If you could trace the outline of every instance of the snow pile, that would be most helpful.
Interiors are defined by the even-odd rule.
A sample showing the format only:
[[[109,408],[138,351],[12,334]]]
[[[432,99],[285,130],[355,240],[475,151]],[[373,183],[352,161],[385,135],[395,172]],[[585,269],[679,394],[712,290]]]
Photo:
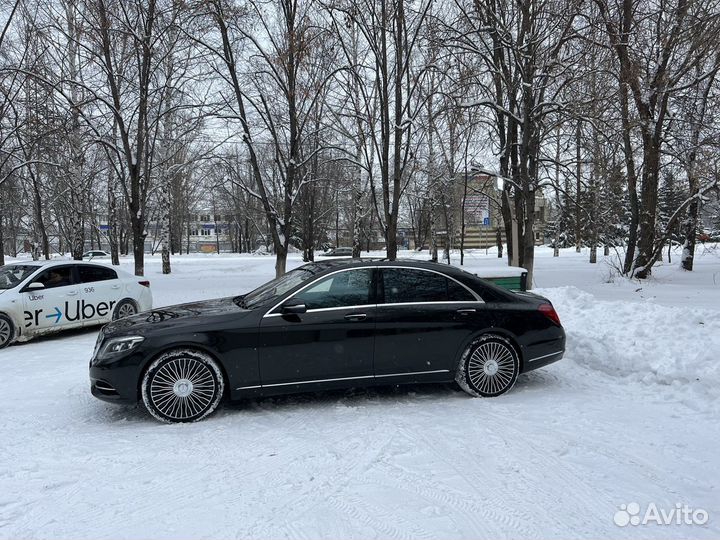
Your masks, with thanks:
[[[652,383],[671,386],[680,395],[688,391],[699,393],[700,399],[689,400],[696,407],[720,408],[720,364],[717,359],[720,352],[720,313],[713,310],[663,306],[650,302],[634,302],[602,301],[575,287],[561,287],[535,291],[550,298],[559,314],[567,333],[567,359],[587,368],[603,372],[613,377],[628,377],[644,384]]]

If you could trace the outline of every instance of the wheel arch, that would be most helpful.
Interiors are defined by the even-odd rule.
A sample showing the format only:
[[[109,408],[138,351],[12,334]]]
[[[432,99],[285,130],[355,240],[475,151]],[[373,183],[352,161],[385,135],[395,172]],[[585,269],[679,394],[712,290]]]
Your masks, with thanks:
[[[205,345],[194,342],[183,342],[179,343],[172,343],[162,347],[145,361],[139,373],[136,387],[138,402],[142,401],[142,383],[146,373],[150,366],[162,355],[174,350],[185,349],[189,349],[206,354],[212,358],[217,364],[223,376],[225,385],[223,399],[229,396],[230,381],[227,370],[222,358],[213,350]]]
[[[520,373],[523,373],[525,368],[525,361],[521,345],[516,335],[506,329],[498,327],[487,327],[472,333],[462,344],[459,348],[453,363],[451,371],[454,377],[461,359],[473,341],[485,335],[498,335],[508,340],[518,357]]]
[[[140,311],[140,307],[138,303],[134,298],[126,296],[117,301],[113,309],[113,318],[114,318],[120,305],[125,302],[128,302],[132,304],[135,308],[138,313]]]
[[[21,332],[22,325],[17,323],[15,319],[12,314],[6,311],[0,311],[0,315],[6,318],[9,322],[11,326],[12,334],[10,340],[7,344],[7,346],[11,345],[15,341],[22,335],[22,330]]]

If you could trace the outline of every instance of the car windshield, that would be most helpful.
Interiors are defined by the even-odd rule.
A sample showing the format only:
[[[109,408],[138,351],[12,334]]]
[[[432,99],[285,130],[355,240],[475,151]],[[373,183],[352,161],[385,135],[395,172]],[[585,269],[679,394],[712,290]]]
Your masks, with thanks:
[[[241,307],[249,309],[268,303],[273,299],[281,296],[310,278],[317,273],[317,269],[311,265],[295,269],[263,285],[243,296],[235,297],[235,302]]]
[[[16,265],[6,265],[0,267],[0,290],[12,289],[26,279],[30,275],[38,269],[38,266],[30,265]]]

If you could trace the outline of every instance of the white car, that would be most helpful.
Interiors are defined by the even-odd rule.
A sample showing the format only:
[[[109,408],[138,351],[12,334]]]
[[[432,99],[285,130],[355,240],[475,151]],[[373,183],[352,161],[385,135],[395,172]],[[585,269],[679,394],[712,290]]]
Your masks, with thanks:
[[[112,256],[110,254],[104,251],[96,250],[86,251],[82,256],[83,261],[84,260],[104,259],[108,259]]]
[[[35,262],[31,261],[13,263],[0,267],[0,349],[15,341],[25,341],[33,337],[66,329],[101,324],[151,309],[152,301],[150,282],[107,265],[89,262],[69,261]]]

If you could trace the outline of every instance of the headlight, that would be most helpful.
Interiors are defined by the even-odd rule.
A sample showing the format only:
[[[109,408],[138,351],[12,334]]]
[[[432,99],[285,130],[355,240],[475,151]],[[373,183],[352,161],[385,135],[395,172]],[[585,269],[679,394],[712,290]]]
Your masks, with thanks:
[[[142,342],[145,338],[141,336],[127,336],[129,337],[112,338],[107,340],[102,346],[96,358],[106,358],[118,354],[126,352],[134,348]]]

